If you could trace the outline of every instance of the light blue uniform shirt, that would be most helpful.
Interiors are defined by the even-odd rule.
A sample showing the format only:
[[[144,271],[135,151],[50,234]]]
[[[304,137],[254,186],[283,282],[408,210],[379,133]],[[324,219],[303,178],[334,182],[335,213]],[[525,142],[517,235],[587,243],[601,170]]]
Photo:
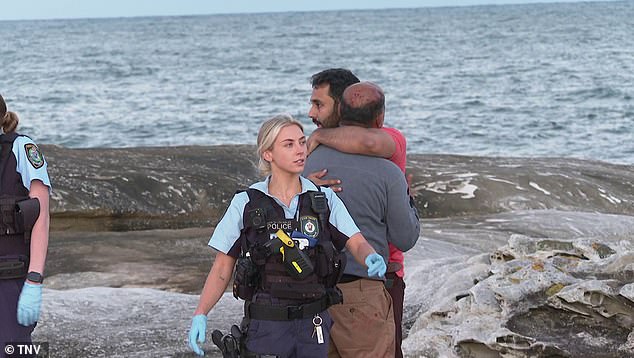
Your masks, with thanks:
[[[240,236],[241,231],[244,227],[243,220],[244,209],[249,200],[247,192],[241,192],[234,196],[225,214],[216,227],[208,244],[211,247],[226,254],[228,253]],[[328,221],[343,234],[349,237],[360,232],[341,199],[329,188],[322,187],[321,190],[325,193],[331,213]],[[314,183],[304,177],[300,177],[302,189],[300,194],[295,195],[291,201],[290,206],[287,206],[278,199],[269,194],[268,187],[270,176],[263,181],[257,182],[249,187],[260,191],[268,196],[273,198],[284,210],[286,219],[293,219],[297,211],[297,207],[299,202],[299,195],[309,191],[316,191],[318,190]]]
[[[22,135],[18,135],[13,143],[12,152],[16,160],[16,168],[22,179],[22,183],[27,190],[30,190],[31,182],[34,180],[39,180],[48,187],[50,192],[51,187],[50,180],[47,171],[47,163],[35,145],[31,138]]]

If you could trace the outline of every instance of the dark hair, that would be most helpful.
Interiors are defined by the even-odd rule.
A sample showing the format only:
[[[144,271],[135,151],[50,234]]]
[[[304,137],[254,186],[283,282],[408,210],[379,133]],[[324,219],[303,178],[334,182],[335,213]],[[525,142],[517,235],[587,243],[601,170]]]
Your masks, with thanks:
[[[18,116],[13,112],[7,111],[7,107],[5,102],[2,96],[0,94],[0,125],[4,133],[10,133],[14,131],[17,127],[19,120]]]
[[[373,101],[368,102],[358,107],[352,107],[343,97],[343,99],[340,105],[340,109],[341,123],[346,124],[353,124],[357,123],[367,127],[369,127],[372,121],[376,119],[384,110],[385,102],[385,98],[382,92],[380,92],[380,97]]]
[[[328,84],[329,86],[329,96],[334,99],[336,103],[340,103],[344,90],[349,86],[360,81],[350,70],[341,68],[331,68],[312,75],[311,80],[313,88]]]

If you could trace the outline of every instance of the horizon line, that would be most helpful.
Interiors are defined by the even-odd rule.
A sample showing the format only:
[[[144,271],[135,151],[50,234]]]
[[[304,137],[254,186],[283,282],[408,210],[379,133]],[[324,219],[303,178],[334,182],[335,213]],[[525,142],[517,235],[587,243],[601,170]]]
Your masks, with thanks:
[[[237,12],[233,11],[192,14],[193,13],[175,14],[118,15],[106,16],[80,16],[58,17],[7,18],[0,18],[0,22],[39,21],[74,20],[96,20],[146,18],[161,17],[186,17],[236,15],[252,15],[273,14],[296,13],[325,12],[350,11],[365,11],[388,10],[420,9],[431,8],[437,9],[442,8],[486,7],[509,6],[520,6],[546,4],[550,5],[565,4],[576,2],[588,3],[605,2],[615,2],[623,0],[593,0],[589,1],[567,0],[562,0],[554,2],[546,2],[542,0],[529,1],[520,3],[516,2],[500,3],[464,4],[447,5],[443,4],[435,5],[433,4],[421,6],[383,7],[358,8],[341,8],[323,9],[287,10],[257,11],[251,12],[247,11],[241,12]]]

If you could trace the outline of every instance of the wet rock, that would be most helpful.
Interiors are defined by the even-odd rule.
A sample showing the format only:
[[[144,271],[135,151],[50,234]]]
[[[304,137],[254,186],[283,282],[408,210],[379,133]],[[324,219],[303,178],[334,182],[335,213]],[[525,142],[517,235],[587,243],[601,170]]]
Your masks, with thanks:
[[[408,171],[414,174],[414,187],[419,190],[416,199],[423,220],[421,241],[406,255],[405,350],[407,356],[444,357],[582,357],[634,357],[632,314],[634,291],[634,252],[632,248],[634,220],[634,167],[570,159],[487,158],[441,155],[410,155]],[[234,192],[258,180],[253,146],[87,149],[70,149],[44,145],[43,150],[49,162],[54,191],[51,202],[52,226],[42,320],[33,338],[50,341],[55,356],[91,357],[96,356],[192,356],[184,342],[190,318],[214,255],[206,245],[215,224],[224,211]],[[228,296],[210,315],[209,328],[227,329],[241,317],[239,302]],[[207,343],[212,356],[219,354]]]
[[[441,299],[416,319],[403,346],[410,356],[422,355],[444,357],[499,357],[503,356],[524,357],[631,357],[634,353],[631,340],[634,324],[634,302],[631,295],[632,282],[619,280],[613,272],[633,264],[628,258],[634,253],[634,242],[630,239],[607,242],[590,238],[582,238],[571,240],[536,239],[514,234],[507,244],[490,255],[489,276],[472,285],[467,292],[452,299]],[[480,265],[476,268],[471,264],[464,269],[468,272],[482,271]],[[600,274],[604,277],[598,280],[595,276]]]
[[[51,202],[52,224],[54,230],[106,230],[117,231],[164,228],[198,227],[215,225],[236,190],[243,189],[260,178],[255,167],[255,146],[242,145],[90,149],[71,149],[43,144],[42,149],[48,161],[54,190]],[[497,158],[410,154],[408,158],[408,172],[414,174],[413,186],[418,193],[416,200],[422,217],[449,217],[537,209],[553,209],[573,211],[598,211],[606,213],[634,215],[634,170],[632,166],[568,159]]]
[[[49,163],[49,171],[54,189],[51,200],[52,230],[103,231],[116,231],[213,226],[224,211],[235,191],[251,184],[257,177],[254,161],[255,148],[251,146],[177,147],[89,149],[70,149],[56,146],[42,145],[42,149]]]
[[[46,271],[46,287],[61,290],[100,286],[109,287],[146,287],[176,292],[197,293],[201,291],[202,285],[214,259],[215,253],[207,244],[213,228],[190,228],[189,229],[171,230],[166,229],[120,232],[79,232],[75,231],[55,232],[50,233],[49,248]]]
[[[420,195],[417,200],[424,217],[447,217],[495,213],[508,211],[552,209],[574,211],[597,211],[616,214],[634,215],[634,169],[630,166],[565,158],[499,158],[444,155],[415,155],[408,155],[408,172],[414,173],[413,186]]]
[[[61,290],[45,289],[43,293],[42,315],[33,336],[34,341],[49,342],[50,357],[196,357],[187,344],[187,335],[191,322],[192,313],[197,304],[198,296],[146,288],[124,288],[91,287],[82,289]],[[208,340],[202,345],[207,357],[221,357],[220,352],[211,341],[211,331],[219,329],[226,333],[230,326],[239,322],[242,304],[228,294],[208,316]]]

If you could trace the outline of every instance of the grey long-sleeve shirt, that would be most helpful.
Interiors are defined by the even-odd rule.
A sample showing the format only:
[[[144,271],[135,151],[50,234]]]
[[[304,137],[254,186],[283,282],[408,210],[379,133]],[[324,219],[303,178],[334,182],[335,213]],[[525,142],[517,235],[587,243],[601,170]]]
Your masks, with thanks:
[[[327,178],[341,179],[343,190],[337,194],[342,200],[363,235],[374,248],[387,261],[389,256],[388,241],[402,251],[407,251],[415,245],[419,237],[420,225],[416,209],[410,205],[406,181],[402,172],[394,163],[382,158],[343,153],[320,144],[307,159],[304,171],[305,175],[325,168],[329,169]],[[348,261],[344,273],[363,277],[367,277],[367,269],[356,262],[349,252],[346,252]]]

